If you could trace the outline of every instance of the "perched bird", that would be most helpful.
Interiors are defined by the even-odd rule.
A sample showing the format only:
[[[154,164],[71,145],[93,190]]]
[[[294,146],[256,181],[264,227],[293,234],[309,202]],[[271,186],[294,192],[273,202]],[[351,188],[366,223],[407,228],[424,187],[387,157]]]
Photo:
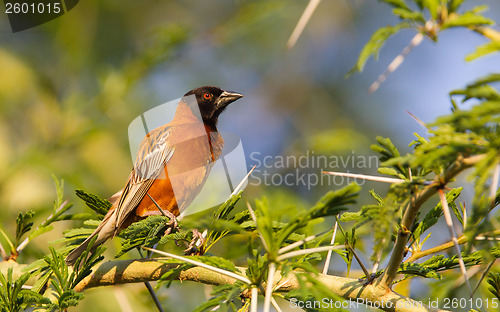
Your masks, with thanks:
[[[151,215],[162,213],[158,207],[171,216],[178,216],[193,200],[201,190],[210,172],[212,165],[220,156],[222,152],[224,141],[217,129],[218,117],[228,105],[244,95],[234,92],[224,91],[217,87],[205,86],[190,91],[183,96],[179,103],[172,121],[149,132],[142,141],[131,173],[123,190],[118,193],[111,208],[95,231],[79,246],[66,257],[66,265],[73,265],[77,259],[87,248],[92,238],[97,236],[92,250],[117,234],[132,223]]]

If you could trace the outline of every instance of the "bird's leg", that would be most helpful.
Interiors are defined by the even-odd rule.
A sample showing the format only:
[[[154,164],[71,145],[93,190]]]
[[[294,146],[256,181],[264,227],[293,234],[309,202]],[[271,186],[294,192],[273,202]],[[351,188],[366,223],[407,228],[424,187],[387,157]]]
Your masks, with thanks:
[[[193,237],[187,248],[187,249],[184,250],[185,255],[202,255],[204,251],[201,248],[205,240],[206,234],[207,236],[208,231],[206,230],[201,233],[196,229],[191,230],[193,231]]]
[[[165,235],[167,235],[171,233],[174,229],[178,228],[178,224],[177,217],[171,212],[167,210],[162,209],[149,193],[146,193],[153,202],[162,215],[169,218],[169,222],[167,224],[168,227],[164,234]],[[154,214],[158,214],[156,213],[151,213]]]
[[[173,230],[178,228],[178,223],[177,218],[174,214],[167,210],[161,210],[165,213],[163,214],[169,218],[169,220],[167,223],[168,228],[165,231],[164,235],[166,235],[170,234]]]

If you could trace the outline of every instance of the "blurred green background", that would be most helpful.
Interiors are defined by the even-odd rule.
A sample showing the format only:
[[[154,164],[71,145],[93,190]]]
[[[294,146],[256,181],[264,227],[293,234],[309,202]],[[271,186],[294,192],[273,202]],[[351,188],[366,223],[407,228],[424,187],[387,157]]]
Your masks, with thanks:
[[[383,49],[378,62],[370,61],[365,71],[346,80],[344,76],[354,64],[361,48],[376,28],[397,22],[389,7],[376,1],[364,0],[322,1],[296,45],[290,51],[285,46],[308,1],[271,0],[267,1],[116,1],[98,1],[84,0],[64,16],[32,29],[12,34],[5,14],[0,15],[0,208],[0,222],[5,229],[13,231],[17,212],[32,209],[48,214],[55,196],[51,174],[66,181],[66,197],[76,203],[74,210],[86,211],[85,207],[74,195],[74,189],[80,188],[103,197],[108,197],[123,187],[132,166],[127,134],[128,125],[139,113],[181,96],[190,89],[203,85],[213,85],[243,93],[245,97],[229,108],[220,119],[220,130],[235,133],[241,136],[249,168],[267,156],[300,156],[309,153],[340,157],[373,155],[369,148],[376,135],[389,136],[404,150],[412,138],[412,132],[425,132],[405,111],[410,111],[425,122],[449,111],[448,92],[492,71],[500,69],[500,55],[492,55],[467,64],[462,58],[485,39],[463,29],[444,33],[437,44],[425,41],[410,54],[402,65],[375,94],[367,94],[368,87],[411,39],[414,33],[407,31],[391,39]],[[329,189],[337,187],[334,183],[313,187],[273,185],[255,185],[264,172],[285,174],[297,168],[261,168],[244,195],[249,199],[267,194],[271,202],[283,206],[294,204],[307,206]],[[85,295],[96,300],[85,300],[75,311],[111,311],[151,309],[152,303],[143,285],[128,285],[118,289],[109,288],[89,291]],[[204,300],[207,291],[204,287],[185,283],[160,292],[168,311],[188,311]],[[48,251],[46,242],[59,238],[64,228],[62,226],[36,239],[33,253],[42,254]],[[336,168],[299,168],[301,172],[318,174],[322,169],[373,174],[377,168],[358,168],[347,163]],[[500,22],[500,1],[469,1],[467,5],[490,4],[489,17]],[[383,187],[367,182],[366,189]]]

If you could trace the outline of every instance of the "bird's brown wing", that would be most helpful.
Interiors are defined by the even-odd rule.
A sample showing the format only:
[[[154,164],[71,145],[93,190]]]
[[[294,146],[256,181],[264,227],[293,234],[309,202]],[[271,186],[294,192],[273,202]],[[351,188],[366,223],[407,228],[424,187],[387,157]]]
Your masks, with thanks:
[[[174,152],[174,147],[170,145],[168,139],[171,135],[172,131],[171,127],[160,127],[150,132],[141,143],[139,151],[134,164],[134,167],[129,177],[126,185],[116,207],[116,215],[115,234],[127,218],[134,210],[136,206],[140,203],[155,180],[164,172],[166,165],[171,158]]]

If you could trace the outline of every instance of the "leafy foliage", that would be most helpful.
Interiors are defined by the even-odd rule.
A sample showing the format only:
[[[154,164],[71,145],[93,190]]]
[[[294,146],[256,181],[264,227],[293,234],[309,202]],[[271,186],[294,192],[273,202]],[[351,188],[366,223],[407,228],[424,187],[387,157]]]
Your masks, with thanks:
[[[441,202],[440,202],[430,210],[425,216],[422,221],[418,222],[416,228],[412,231],[414,239],[419,239],[423,233],[436,224],[441,216],[443,215],[443,208]],[[463,188],[459,187],[461,188],[456,188],[451,190],[446,194],[446,198],[449,206],[456,208],[455,200],[459,197],[461,193]]]
[[[238,214],[234,216],[230,217],[230,215],[233,210],[235,206],[241,198],[242,194],[242,190],[239,193],[234,195],[229,198],[222,204],[214,214],[210,225],[208,226],[209,230],[207,237],[204,243],[204,250],[207,251],[219,240],[225,236],[230,233],[231,229],[237,231],[241,229],[240,226],[243,222],[248,221],[250,217],[247,212]],[[217,225],[222,225],[218,228]]]
[[[53,229],[52,223],[67,220],[78,220],[89,217],[85,214],[65,214],[73,205],[63,200],[64,186],[64,180],[59,181],[54,175],[53,177],[56,188],[56,199],[54,202],[52,213],[34,229],[33,228],[35,217],[35,212],[31,210],[24,213],[23,212],[19,212],[16,222],[16,231],[15,240],[10,239],[7,233],[4,232],[0,226],[0,234],[4,241],[4,243],[0,239],[0,244],[5,244],[7,248],[1,246],[0,250],[9,250],[11,254],[10,259],[16,259],[21,251],[36,237]],[[28,233],[30,234],[21,242],[22,237]]]
[[[351,70],[348,75],[362,71],[369,57],[373,55],[376,61],[380,49],[389,38],[403,29],[412,29],[426,36],[432,40],[437,42],[437,37],[440,32],[450,28],[460,28],[473,29],[480,32],[483,31],[476,28],[494,24],[494,22],[480,13],[487,8],[484,6],[477,6],[460,14],[458,11],[464,1],[462,0],[443,1],[433,0],[413,0],[417,7],[414,9],[405,0],[381,0],[393,7],[392,13],[402,21],[394,26],[384,26],[375,31],[360,53],[357,62]],[[499,41],[491,37],[492,41],[481,46],[474,52],[466,56],[466,60],[472,60],[490,53],[500,51]],[[483,32],[486,37],[488,35]]]
[[[500,273],[491,273],[488,275],[488,279],[487,281],[490,286],[489,290],[496,298],[500,300]]]
[[[356,72],[361,72],[363,69],[368,59],[372,56],[376,59],[378,58],[378,54],[380,50],[388,38],[398,32],[402,29],[410,27],[410,24],[406,22],[402,22],[394,26],[387,26],[379,28],[372,36],[368,42],[364,47],[359,55],[358,60],[354,66],[348,74],[348,76]],[[401,12],[408,12],[401,9],[399,9],[400,14],[404,14]]]
[[[241,299],[240,295],[246,288],[240,283],[234,283],[236,284],[222,285],[215,287],[211,293],[212,297],[204,303],[195,308],[193,312],[213,311],[213,309],[217,307],[218,310],[223,311],[242,311],[242,307],[246,305],[248,309],[249,300],[245,303]]]
[[[105,258],[101,254],[106,250],[102,247],[98,247],[91,255],[90,253],[91,243],[85,252],[77,259],[74,266],[74,270],[71,273],[65,263],[65,257],[57,252],[54,248],[50,247],[51,256],[45,256],[44,259],[48,267],[45,273],[50,275],[51,286],[53,287],[57,295],[57,301],[50,304],[51,309],[56,309],[63,310],[69,307],[78,305],[76,304],[85,297],[82,293],[76,292],[73,289],[81,280],[91,273],[91,268]]]
[[[6,276],[0,271],[0,311],[5,312],[13,312],[22,311],[32,306],[39,306],[49,304],[50,300],[31,290],[27,289],[23,289],[23,287],[32,276],[30,273],[25,273],[15,280],[13,277],[13,269],[9,268]]]
[[[19,242],[22,236],[31,230],[31,229],[33,225],[33,221],[32,220],[35,214],[35,212],[31,210],[30,210],[25,213],[20,212],[16,220],[16,242]]]
[[[110,202],[106,200],[102,199],[95,195],[84,192],[86,191],[80,190],[76,190],[76,195],[84,201],[87,205],[90,208],[95,212],[102,217],[106,214],[111,207],[112,206]]]
[[[290,209],[280,202],[276,203],[264,197],[255,201],[254,209],[239,211],[235,208],[242,196],[241,192],[231,197],[216,210],[212,217],[196,223],[181,223],[178,230],[165,235],[171,220],[163,216],[152,216],[131,225],[120,234],[124,239],[117,257],[134,248],[172,242],[189,243],[193,238],[192,228],[208,229],[208,234],[201,251],[218,250],[212,246],[225,239],[233,249],[235,242],[249,250],[244,256],[224,258],[207,254],[191,258],[210,266],[246,276],[251,281],[247,284],[240,282],[215,287],[209,300],[198,307],[195,311],[211,311],[216,307],[222,311],[236,311],[249,309],[249,292],[253,289],[263,290],[266,285],[270,268],[276,266],[282,278],[278,284],[294,273],[300,286],[295,290],[273,293],[292,302],[299,299],[312,305],[304,307],[309,311],[323,310],[312,303],[326,299],[341,300],[317,276],[318,266],[333,231],[316,234],[326,218],[334,218],[343,237],[337,239],[350,247],[337,252],[346,263],[348,274],[358,251],[366,251],[365,237],[372,239],[370,262],[379,266],[382,258],[393,255],[398,250],[394,247],[395,238],[405,236],[401,250],[402,258],[411,252],[411,257],[418,256],[431,229],[435,228],[443,214],[443,205],[433,197],[418,197],[426,190],[446,190],[446,201],[460,223],[458,227],[465,235],[459,238],[467,250],[461,254],[466,267],[488,263],[500,257],[499,248],[492,242],[483,238],[498,237],[498,213],[493,210],[500,202],[500,189],[494,179],[495,170],[500,164],[500,96],[497,85],[500,81],[500,74],[492,73],[450,93],[452,112],[427,125],[429,132],[424,135],[416,134],[409,153],[403,154],[389,138],[377,137],[372,150],[379,154],[381,164],[378,173],[398,180],[391,185],[386,193],[370,191],[373,202],[363,206],[356,212],[345,212],[354,206],[361,190],[355,183],[327,193],[309,210],[294,206]],[[1,256],[14,260],[35,237],[52,229],[52,223],[67,220],[85,220],[82,228],[72,228],[64,233],[65,237],[53,243],[64,245],[60,250],[50,247],[50,254],[34,262],[15,278],[12,269],[0,274],[0,311],[14,311],[33,308],[63,310],[78,304],[83,295],[74,291],[74,287],[91,273],[92,268],[102,260],[104,248],[97,248],[92,254],[89,247],[76,262],[73,270],[65,265],[64,256],[71,247],[86,238],[100,222],[89,218],[101,219],[111,208],[110,202],[79,189],[76,193],[97,215],[69,213],[70,204],[63,198],[64,182],[56,179],[56,198],[51,215],[40,223],[32,210],[18,214],[15,235],[0,229]],[[377,29],[361,52],[351,72],[362,71],[370,57],[377,58],[387,40],[404,29],[412,30],[436,42],[442,31],[453,28],[477,32],[490,40],[465,57],[471,60],[500,50],[496,32],[488,27],[493,22],[482,14],[483,6],[462,10],[464,0],[383,0],[401,22]],[[436,255],[437,251],[420,264],[414,261],[396,262],[397,273],[405,275],[402,280],[417,277],[436,279],[435,283],[446,282],[443,292],[449,290],[455,277],[453,273],[459,266],[459,257],[451,255]],[[156,46],[137,63],[130,65],[129,73],[136,78],[149,65],[158,61],[156,49],[162,50],[164,44],[175,46],[187,39],[183,29],[172,30],[160,45]],[[474,198],[471,206],[459,201],[463,188],[447,185],[455,176],[469,167],[474,167],[471,175],[474,186]],[[174,260],[161,260],[177,266],[162,276],[158,285],[170,285],[181,273],[194,266]],[[488,276],[489,292],[481,295],[500,298],[500,275],[494,271]],[[403,224],[407,212],[418,202],[418,208],[409,226]],[[57,295],[52,301],[43,296],[48,288]],[[235,266],[247,262],[244,274]],[[447,243],[435,248],[442,252],[448,248]],[[381,269],[375,275],[377,279],[388,270]],[[471,108],[461,109],[460,102],[470,104]],[[22,287],[33,282],[31,291]]]
[[[447,258],[442,255],[437,255],[423,262],[422,265],[427,266],[428,268],[438,272],[456,268],[458,268],[459,264],[459,260],[457,255]],[[470,265],[483,263],[486,259],[487,260],[491,259],[485,255],[483,251],[478,251],[468,254],[462,252],[462,257],[466,265]],[[496,259],[500,257],[500,249],[494,246],[490,251],[490,255]]]
[[[268,237],[268,243],[271,245],[280,246],[294,233],[301,228],[305,227],[310,221],[320,218],[336,215],[343,211],[347,210],[347,205],[354,203],[360,189],[358,185],[354,183],[335,191],[331,191],[324,195],[312,208],[293,217],[276,235],[276,241],[273,237]],[[266,225],[269,231],[269,221]]]

